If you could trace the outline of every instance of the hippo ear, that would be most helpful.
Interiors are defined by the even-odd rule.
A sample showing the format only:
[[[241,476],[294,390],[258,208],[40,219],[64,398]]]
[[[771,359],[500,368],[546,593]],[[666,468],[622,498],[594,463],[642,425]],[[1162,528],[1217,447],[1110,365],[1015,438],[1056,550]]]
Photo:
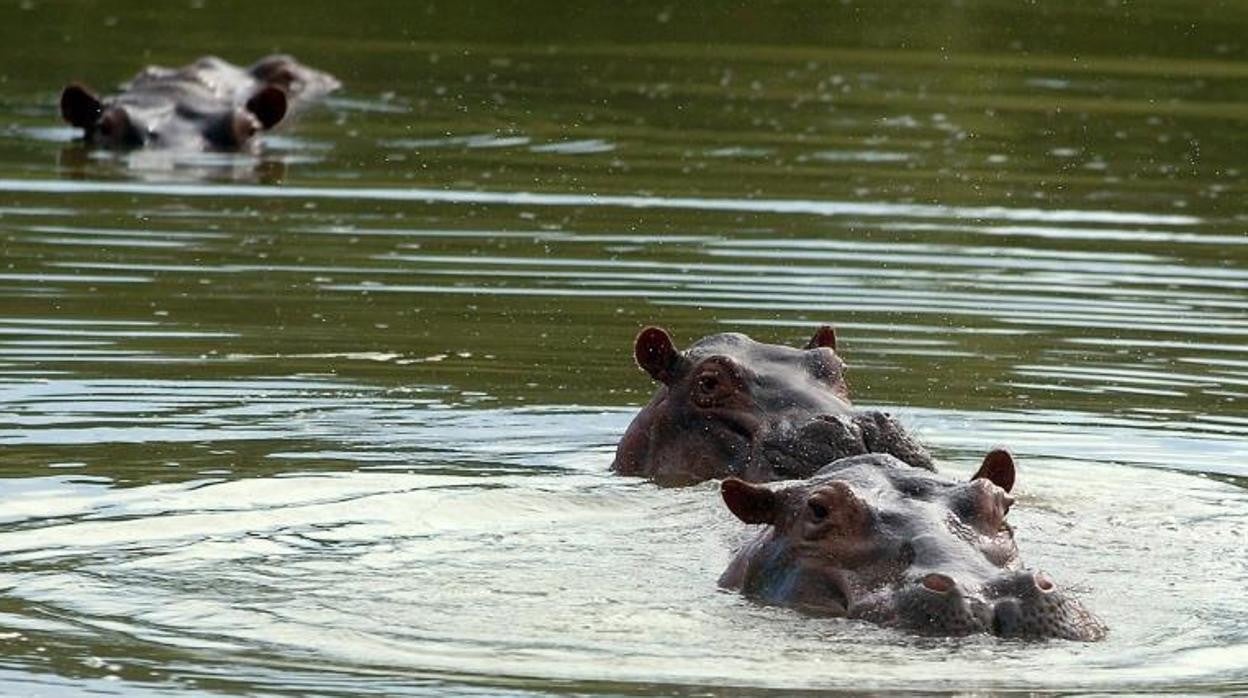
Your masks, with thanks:
[[[92,127],[99,118],[102,112],[102,105],[100,101],[89,89],[78,83],[72,83],[63,89],[60,99],[60,109],[64,120],[76,127],[86,129]]]
[[[819,327],[808,343],[805,347],[806,350],[824,347],[834,350],[836,349],[836,334],[834,328],[829,325],[824,325]]]
[[[651,326],[642,330],[635,340],[634,354],[637,364],[654,379],[666,384],[671,382],[681,358],[679,351],[675,347],[670,336],[664,329]]]
[[[774,521],[779,507],[779,497],[775,492],[763,486],[751,484],[731,476],[721,483],[721,496],[732,513],[739,519],[748,524],[769,524]]]
[[[282,89],[272,86],[266,86],[250,98],[246,104],[246,109],[257,117],[264,129],[270,129],[282,120],[286,113],[288,105],[286,93]]]
[[[1010,452],[1003,448],[997,448],[989,452],[984,458],[980,468],[971,479],[972,481],[982,478],[986,478],[1007,492],[1011,491],[1015,481],[1015,462]]]

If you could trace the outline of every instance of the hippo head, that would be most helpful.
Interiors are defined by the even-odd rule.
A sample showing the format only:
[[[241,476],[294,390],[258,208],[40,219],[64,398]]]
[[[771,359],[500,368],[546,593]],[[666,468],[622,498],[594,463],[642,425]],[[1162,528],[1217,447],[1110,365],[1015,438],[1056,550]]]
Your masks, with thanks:
[[[731,478],[724,481],[720,492],[728,508],[742,521],[767,527],[741,550],[719,581],[722,587],[738,590],[763,603],[790,606],[812,614],[862,619],[927,635],[961,635],[983,632],[1007,637],[1100,640],[1106,627],[1044,573],[1023,569],[1006,515],[1013,502],[1015,463],[1008,451],[993,450],[969,482],[957,482],[880,454],[851,457],[831,463],[810,479],[772,488]]]
[[[110,148],[170,147],[215,150],[236,150],[245,146],[257,132],[274,127],[286,115],[288,103],[286,94],[280,87],[263,86],[239,107],[206,96],[202,87],[190,82],[175,88],[126,93],[117,98],[103,101],[83,85],[73,83],[63,89],[60,100],[62,117],[73,126],[83,129],[85,141],[92,145]]]
[[[678,485],[731,476],[756,482],[808,476],[835,458],[870,452],[887,452],[919,467],[931,467],[930,456],[885,413],[853,411],[845,378],[846,364],[836,352],[836,333],[831,326],[821,326],[803,348],[759,343],[738,332],[705,336],[684,351],[677,350],[668,332],[658,327],[645,328],[636,339],[633,353],[638,365],[660,384],[652,399],[633,420],[619,444],[612,469],[622,474],[646,476],[663,485]]]

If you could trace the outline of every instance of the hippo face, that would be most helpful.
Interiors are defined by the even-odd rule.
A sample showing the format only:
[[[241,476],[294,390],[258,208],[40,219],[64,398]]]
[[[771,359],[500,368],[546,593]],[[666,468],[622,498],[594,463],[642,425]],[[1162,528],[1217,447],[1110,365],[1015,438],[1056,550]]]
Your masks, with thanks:
[[[681,353],[665,330],[648,327],[637,336],[633,352],[638,365],[660,384],[650,402],[636,416],[619,443],[612,469],[623,474],[645,476],[667,486],[733,476],[756,482],[808,476],[830,461],[846,456],[871,452],[889,452],[916,466],[931,467],[930,456],[886,414],[853,411],[845,378],[846,364],[836,352],[836,334],[830,326],[822,326],[802,349],[757,342],[742,334],[729,333],[706,336]]]
[[[82,85],[71,84],[62,91],[61,110],[66,122],[83,129],[85,142],[95,146],[119,149],[149,147],[206,150],[237,150],[245,147],[258,132],[272,128],[284,117],[287,107],[287,95],[278,87],[264,87],[239,107],[209,98],[192,84],[180,88],[144,93],[126,93],[103,102]]]
[[[81,84],[71,84],[64,89],[59,103],[64,120],[83,130],[85,143],[95,146],[120,149],[147,147],[195,150],[241,150],[251,143],[257,133],[274,127],[304,100],[322,95],[340,86],[331,75],[304,66],[289,56],[269,56],[244,69],[214,57],[205,57],[179,69],[149,66],[124,85],[121,94],[102,100]]]
[[[767,527],[740,551],[720,580],[721,587],[739,590],[763,603],[790,606],[811,614],[862,619],[927,635],[961,635],[984,632],[1006,637],[1100,640],[1106,627],[1044,573],[1023,569],[1006,515],[1013,502],[1014,460],[1006,450],[993,450],[969,482],[957,482],[878,453],[834,461],[810,479],[773,489],[735,479],[725,480],[720,491],[729,509],[744,522]]]

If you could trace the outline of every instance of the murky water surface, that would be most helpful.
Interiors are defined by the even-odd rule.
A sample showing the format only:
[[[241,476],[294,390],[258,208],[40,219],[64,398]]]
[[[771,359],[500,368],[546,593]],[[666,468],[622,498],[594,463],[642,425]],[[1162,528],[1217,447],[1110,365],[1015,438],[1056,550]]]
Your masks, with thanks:
[[[764,3],[693,9],[677,3],[300,3],[50,3],[37,0],[0,7],[0,693],[13,694],[239,692],[263,694],[756,693],[763,690],[1248,691],[1248,215],[1243,134],[1248,111],[1248,6],[1217,1],[1043,7],[993,0],[948,4]],[[892,409],[933,447],[949,473],[969,472],[988,446],[1009,444],[1023,467],[1015,519],[1024,559],[1077,589],[1112,629],[1103,644],[922,639],[857,623],[807,618],[716,591],[715,580],[746,531],[719,506],[714,484],[671,491],[607,474],[616,439],[651,388],[630,362],[631,338],[642,324],[664,324],[682,342],[725,329],[796,344],[821,322],[837,324],[858,403]],[[108,89],[148,63],[181,64],[205,52],[244,62],[278,49],[339,75],[347,88],[248,155],[84,152],[57,118],[56,94],[70,78]]]

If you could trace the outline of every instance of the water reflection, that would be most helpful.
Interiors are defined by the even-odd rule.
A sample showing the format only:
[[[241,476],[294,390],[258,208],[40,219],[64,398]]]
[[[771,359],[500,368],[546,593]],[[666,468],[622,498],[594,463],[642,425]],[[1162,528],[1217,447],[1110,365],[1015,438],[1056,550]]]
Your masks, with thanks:
[[[105,152],[89,149],[79,143],[61,150],[58,161],[61,176],[70,180],[85,180],[110,172],[142,181],[161,182],[179,181],[192,182],[233,181],[250,181],[268,185],[280,183],[285,178],[288,164],[311,164],[316,158],[305,154],[284,156],[275,150],[268,150],[262,155],[230,153],[192,153],[167,150],[139,150],[124,152]],[[274,147],[270,139],[265,145]]]

